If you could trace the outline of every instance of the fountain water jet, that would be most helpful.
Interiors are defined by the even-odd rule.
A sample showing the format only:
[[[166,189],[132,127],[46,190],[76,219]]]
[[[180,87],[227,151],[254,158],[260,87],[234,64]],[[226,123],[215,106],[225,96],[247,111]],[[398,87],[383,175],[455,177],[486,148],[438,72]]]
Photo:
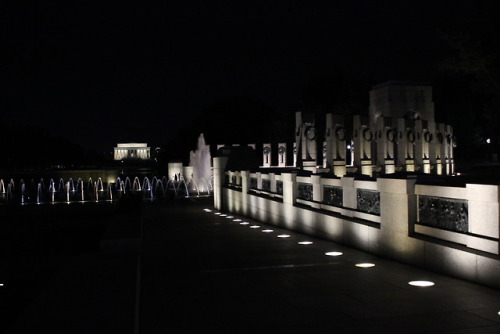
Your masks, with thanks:
[[[200,182],[202,179],[205,180],[211,179],[212,175],[211,164],[211,159],[209,147],[205,142],[204,135],[201,133],[198,139],[197,149],[190,152],[190,163],[189,165],[193,167],[193,173],[192,178],[197,186],[197,191],[201,193],[210,193],[210,189],[205,185]],[[191,176],[187,176],[188,178]]]

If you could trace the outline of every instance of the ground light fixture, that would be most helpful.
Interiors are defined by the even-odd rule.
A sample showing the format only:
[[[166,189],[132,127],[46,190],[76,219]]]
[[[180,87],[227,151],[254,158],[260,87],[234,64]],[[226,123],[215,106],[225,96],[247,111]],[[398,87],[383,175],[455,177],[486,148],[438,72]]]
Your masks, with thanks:
[[[274,231],[271,229],[265,229],[261,231],[265,233],[270,233]]]
[[[245,221],[243,222],[241,222],[240,225],[247,225],[250,223]]]
[[[220,214],[221,217],[226,217],[228,215],[224,214]]]
[[[326,252],[325,255],[330,256],[339,256],[343,254],[342,252],[334,251],[329,251],[331,252]]]
[[[234,222],[239,222],[242,220],[240,219],[233,219]]]
[[[258,225],[251,225],[250,228],[254,229],[259,228],[261,227]]]
[[[281,234],[276,237],[281,238],[288,238],[291,236],[287,234]]]
[[[375,266],[375,264],[371,263],[359,263],[355,264],[356,267],[363,268],[371,268]]]
[[[222,215],[220,214],[222,213],[218,212],[213,213],[216,215]]]
[[[301,241],[299,242],[298,243],[298,244],[303,245],[309,245],[314,243],[311,241]]]
[[[231,219],[235,217],[232,216],[226,216],[227,219]]]
[[[211,210],[207,208],[203,209],[205,212],[211,212]]]
[[[434,282],[421,280],[417,280],[415,281],[411,281],[407,283],[410,285],[420,287],[429,287],[434,285]]]

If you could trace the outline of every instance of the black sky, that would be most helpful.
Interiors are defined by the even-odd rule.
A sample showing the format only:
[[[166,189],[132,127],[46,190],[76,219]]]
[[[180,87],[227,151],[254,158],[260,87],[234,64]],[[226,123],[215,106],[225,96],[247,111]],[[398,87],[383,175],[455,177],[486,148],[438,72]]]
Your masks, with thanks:
[[[110,152],[118,141],[145,141],[154,146],[161,145],[177,135],[179,130],[219,99],[241,97],[261,100],[273,106],[286,107],[297,105],[305,85],[311,77],[339,68],[354,74],[372,78],[372,84],[391,79],[431,80],[437,77],[436,65],[447,52],[437,32],[451,27],[455,28],[471,21],[478,21],[488,8],[488,3],[467,1],[423,3],[418,1],[300,1],[260,2],[166,1],[160,5],[142,4],[128,6],[118,2],[114,5],[102,2],[94,6],[87,3],[62,5],[41,4],[34,6],[3,8],[1,67],[2,87],[0,102],[2,121],[21,120],[43,127],[55,134],[62,135],[87,148]]]

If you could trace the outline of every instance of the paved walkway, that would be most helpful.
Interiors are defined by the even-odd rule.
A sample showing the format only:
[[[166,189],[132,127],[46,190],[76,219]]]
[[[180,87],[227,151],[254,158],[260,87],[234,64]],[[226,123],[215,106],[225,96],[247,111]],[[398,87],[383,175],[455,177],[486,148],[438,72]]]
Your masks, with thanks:
[[[500,333],[500,291],[379,258],[367,253],[236,216],[230,219],[202,210],[211,207],[211,202],[179,202],[162,207],[152,206],[146,209],[143,216],[144,228],[141,286],[140,333],[197,333],[212,330],[218,333],[378,333],[386,332],[407,333]],[[408,281],[429,280],[436,284],[426,288],[409,286]],[[355,267],[359,263],[374,263],[376,267],[368,268]],[[343,252],[341,256],[325,256],[330,251]],[[233,219],[241,219],[250,223],[246,226]],[[301,241],[313,241],[307,245],[297,244]],[[267,228],[274,229],[269,234],[262,231]],[[279,238],[280,234],[288,234],[289,238]],[[260,228],[251,228],[255,224]]]
[[[39,283],[31,278],[31,296],[20,312],[12,316],[9,333],[206,333],[211,330],[218,333],[500,333],[500,291],[379,258],[370,254],[336,244],[238,217],[225,218],[203,210],[212,207],[209,199],[144,204],[142,212],[142,255],[138,258],[131,236],[138,235],[139,220],[132,209],[128,220],[116,216],[108,235],[108,252],[62,254],[51,252],[37,258],[35,267],[48,268]],[[407,285],[411,280],[430,280],[435,286],[425,288]],[[22,292],[21,281],[8,282],[0,296],[6,296],[15,283]],[[375,263],[373,268],[357,268],[356,263]],[[326,256],[330,251],[343,252],[341,256]],[[273,232],[263,233],[265,228],[272,228]],[[30,277],[30,272],[15,277]],[[278,238],[282,234],[288,234],[289,238]],[[303,246],[300,241],[312,241]],[[124,222],[130,224],[123,230]]]

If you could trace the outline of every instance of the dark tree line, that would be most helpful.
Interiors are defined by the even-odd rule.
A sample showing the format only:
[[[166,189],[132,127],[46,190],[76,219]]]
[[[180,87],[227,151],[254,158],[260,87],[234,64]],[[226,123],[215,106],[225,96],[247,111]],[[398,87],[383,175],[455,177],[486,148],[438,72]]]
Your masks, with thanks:
[[[87,151],[80,146],[71,142],[67,138],[38,127],[18,122],[8,122],[2,124],[2,130],[3,138],[0,142],[0,168],[6,170],[33,169],[40,169],[56,167],[74,168],[78,166],[99,165],[105,162],[107,158],[94,151]]]

